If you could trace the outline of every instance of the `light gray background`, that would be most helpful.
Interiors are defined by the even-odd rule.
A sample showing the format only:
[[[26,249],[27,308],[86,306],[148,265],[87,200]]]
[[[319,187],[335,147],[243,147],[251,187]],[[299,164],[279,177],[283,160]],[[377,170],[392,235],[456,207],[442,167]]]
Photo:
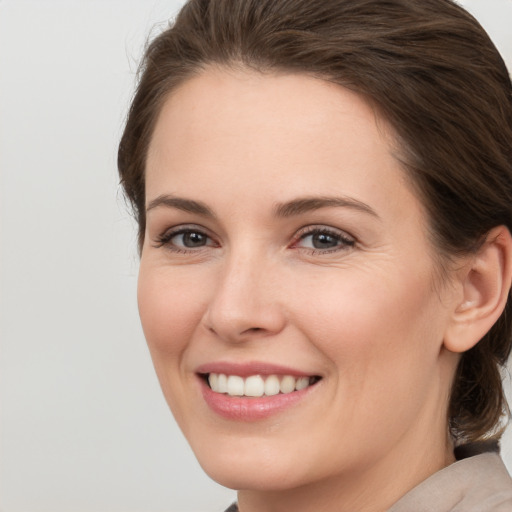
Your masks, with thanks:
[[[234,492],[220,488],[204,476],[168,412],[155,378],[138,320],[135,295],[137,267],[135,230],[118,188],[115,161],[116,146],[133,86],[136,67],[147,34],[158,31],[183,2],[174,0],[0,0],[0,339],[0,512],[219,512],[234,499]],[[464,2],[484,24],[512,67],[512,0],[469,0]],[[512,470],[512,434],[509,429],[504,444],[505,461]]]

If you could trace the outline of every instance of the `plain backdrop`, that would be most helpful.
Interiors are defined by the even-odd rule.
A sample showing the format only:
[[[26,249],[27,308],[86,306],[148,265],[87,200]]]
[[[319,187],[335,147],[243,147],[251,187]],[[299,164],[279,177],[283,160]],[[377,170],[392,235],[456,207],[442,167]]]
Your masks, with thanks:
[[[0,351],[0,512],[222,512],[235,497],[234,492],[217,486],[203,474],[168,411],[156,381],[138,320],[135,294],[137,270],[135,229],[118,186],[115,161],[117,144],[134,83],[137,66],[146,37],[162,29],[182,3],[176,0],[0,0]],[[512,0],[469,0],[463,3],[481,20],[512,67]],[[512,470],[512,434],[508,430],[503,447],[505,461]]]

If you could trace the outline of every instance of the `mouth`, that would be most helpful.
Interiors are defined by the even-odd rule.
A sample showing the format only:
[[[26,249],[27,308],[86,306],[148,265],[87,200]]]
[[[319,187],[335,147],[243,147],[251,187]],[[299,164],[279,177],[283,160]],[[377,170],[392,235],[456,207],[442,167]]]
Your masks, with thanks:
[[[307,388],[313,386],[321,380],[321,376],[300,376],[272,374],[268,375],[255,374],[244,377],[237,375],[232,375],[221,373],[200,373],[199,375],[205,382],[213,393],[235,397],[258,398],[289,394],[306,389]]]
[[[238,363],[225,361],[206,363],[196,369],[196,374],[201,385],[202,396],[205,402],[213,412],[230,421],[240,422],[250,422],[264,420],[305,403],[316,403],[307,397],[316,396],[315,390],[324,377],[317,374],[307,373],[296,368],[260,361],[254,361]]]

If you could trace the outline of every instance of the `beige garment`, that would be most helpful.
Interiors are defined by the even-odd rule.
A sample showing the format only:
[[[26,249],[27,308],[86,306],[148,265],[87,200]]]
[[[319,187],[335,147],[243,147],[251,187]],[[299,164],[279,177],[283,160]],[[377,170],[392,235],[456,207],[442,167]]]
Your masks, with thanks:
[[[472,450],[478,454],[460,460],[441,470],[430,477],[411,490],[389,509],[388,512],[512,512],[512,480],[498,453],[486,450],[498,448],[481,443],[467,447],[476,446]],[[238,512],[238,507],[234,504],[225,512]]]
[[[487,452],[464,459],[458,461],[436,473],[410,491],[391,507],[387,512],[512,512],[512,480],[498,453]]]

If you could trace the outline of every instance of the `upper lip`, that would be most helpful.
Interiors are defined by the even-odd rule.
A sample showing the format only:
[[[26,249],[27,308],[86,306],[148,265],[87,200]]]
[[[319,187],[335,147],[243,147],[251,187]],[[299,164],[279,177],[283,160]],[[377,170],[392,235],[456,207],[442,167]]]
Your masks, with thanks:
[[[290,375],[295,377],[316,376],[319,374],[304,371],[286,366],[266,362],[258,361],[243,363],[217,361],[200,365],[195,372],[199,374],[207,374],[214,373],[218,374],[235,375],[242,377],[254,375]]]

